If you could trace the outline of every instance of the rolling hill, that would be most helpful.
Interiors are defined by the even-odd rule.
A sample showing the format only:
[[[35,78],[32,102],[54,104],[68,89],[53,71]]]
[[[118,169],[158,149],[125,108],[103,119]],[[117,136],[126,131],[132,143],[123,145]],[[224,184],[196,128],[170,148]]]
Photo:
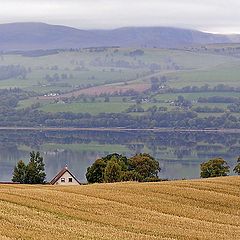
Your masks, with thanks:
[[[154,183],[133,183],[99,184],[69,187],[52,186],[0,185],[0,238],[9,240],[14,239],[118,239],[144,239],[148,240],[155,239],[168,239],[215,240],[232,240],[239,239],[240,231],[240,177],[226,177],[203,180],[191,180]]]
[[[129,27],[110,30],[82,30],[66,26],[52,25],[41,23],[18,23],[0,24],[0,50],[4,51],[17,50],[49,49],[66,48],[81,48],[86,47],[109,46],[132,47],[143,47],[172,48],[186,46],[197,44],[226,43],[239,42],[240,38],[238,35],[231,36],[206,33],[194,30],[180,29],[168,27]]]

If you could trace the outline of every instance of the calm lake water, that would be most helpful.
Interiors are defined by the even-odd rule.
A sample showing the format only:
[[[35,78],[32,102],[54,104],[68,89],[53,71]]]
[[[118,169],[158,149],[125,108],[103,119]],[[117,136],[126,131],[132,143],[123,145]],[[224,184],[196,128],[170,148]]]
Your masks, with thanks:
[[[13,169],[17,161],[21,160],[28,161],[30,151],[34,150],[42,153],[46,165],[47,181],[51,180],[66,164],[81,182],[86,182],[85,174],[87,167],[91,165],[96,159],[111,153],[115,152],[127,155],[128,157],[141,152],[147,152],[154,156],[160,163],[161,171],[159,176],[162,178],[174,179],[191,178],[199,178],[199,164],[213,157],[223,157],[229,164],[232,168],[236,163],[236,159],[240,154],[240,134],[214,133],[204,133],[168,132],[164,133],[142,132],[123,132],[119,133],[113,132],[71,131],[45,131],[41,132],[37,131],[9,130],[10,131],[2,130],[0,133],[0,181],[10,181],[12,176]]]

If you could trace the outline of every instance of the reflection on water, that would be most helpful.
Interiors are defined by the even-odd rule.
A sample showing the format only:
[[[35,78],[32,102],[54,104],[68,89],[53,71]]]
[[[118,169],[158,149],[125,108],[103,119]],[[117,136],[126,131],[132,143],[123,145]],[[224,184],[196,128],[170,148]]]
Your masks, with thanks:
[[[160,177],[172,179],[193,178],[199,178],[199,167],[200,163],[207,160],[212,157],[216,157],[220,156],[227,160],[231,168],[235,165],[237,157],[240,153],[240,134],[206,133],[183,133],[169,132],[165,133],[139,132],[120,132],[122,133],[106,132],[76,131],[69,132],[65,131],[37,132],[36,131],[0,131],[0,181],[10,181],[13,169],[17,161],[21,159],[25,161],[29,160],[29,153],[31,150],[40,151],[44,157],[46,165],[47,180],[51,180],[51,178],[67,164],[68,166],[81,182],[86,182],[85,175],[87,167],[91,165],[96,159],[110,153],[116,152],[130,156],[136,153],[145,152],[152,154],[160,162],[161,170]]]

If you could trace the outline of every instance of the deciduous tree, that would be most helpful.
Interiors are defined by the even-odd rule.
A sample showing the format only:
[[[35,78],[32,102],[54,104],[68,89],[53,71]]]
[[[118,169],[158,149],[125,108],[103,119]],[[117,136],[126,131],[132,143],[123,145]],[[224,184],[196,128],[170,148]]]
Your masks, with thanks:
[[[221,158],[216,158],[212,159],[208,160],[210,161],[205,162],[200,165],[201,173],[202,174],[200,174],[202,178],[217,177],[223,176],[227,176],[230,171],[230,168],[225,160]]]
[[[161,169],[159,165],[159,162],[154,159],[151,155],[144,153],[139,153],[141,154],[137,154],[129,159],[129,163],[130,169],[134,170],[144,179],[154,177],[158,177],[158,173],[159,173]]]
[[[106,162],[102,159],[97,159],[93,164],[93,165],[87,168],[86,178],[89,183],[102,183],[104,180],[104,171],[106,166]]]
[[[142,153],[144,154],[138,154],[133,157],[129,159],[127,157],[114,153],[100,159],[97,159],[93,165],[87,169],[86,177],[89,183],[93,183],[98,182],[98,183],[107,182],[130,181],[150,181],[159,180],[158,175],[160,171],[159,163],[153,157],[148,154]]]
[[[104,173],[104,178],[105,182],[111,183],[112,182],[119,182],[121,179],[121,167],[118,162],[114,159],[113,159],[109,161],[106,166]]]
[[[123,171],[127,170],[127,163],[128,159],[125,156],[115,153],[111,154],[110,154],[100,159],[98,159],[94,162],[92,166],[88,167],[86,175],[86,177],[89,183],[101,183],[105,181],[104,176],[105,172],[105,168],[107,167],[108,162],[112,161],[114,160],[120,167],[122,172]]]

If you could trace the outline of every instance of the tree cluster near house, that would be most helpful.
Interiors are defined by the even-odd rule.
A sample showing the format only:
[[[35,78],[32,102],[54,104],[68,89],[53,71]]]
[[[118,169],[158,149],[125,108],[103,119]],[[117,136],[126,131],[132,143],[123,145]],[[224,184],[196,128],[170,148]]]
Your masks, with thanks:
[[[145,153],[140,153],[128,158],[117,153],[114,153],[98,159],[87,169],[86,176],[88,183],[109,183],[127,181],[150,182],[162,181],[158,176],[161,170],[161,169],[157,160],[149,154]],[[32,151],[30,154],[30,159],[28,164],[25,164],[21,159],[17,164],[14,169],[12,181],[22,184],[41,184],[45,183],[46,174],[45,171],[45,165],[42,157],[39,152]],[[226,176],[230,173],[230,167],[224,159],[219,157],[211,159],[207,162],[203,162],[200,166],[201,171],[200,176],[202,178],[206,178]],[[75,180],[80,185],[78,181],[67,168],[64,168],[52,181],[56,182],[67,172],[71,178]],[[237,160],[237,164],[233,170],[236,174],[240,175],[240,155]]]
[[[134,157],[128,158],[125,156],[114,153],[102,158],[96,160],[87,170],[86,177],[89,183],[117,182],[124,181],[137,181],[141,182],[148,181],[156,181],[160,180],[158,174],[161,169],[159,166],[159,162],[150,155],[145,153],[136,154]]]

